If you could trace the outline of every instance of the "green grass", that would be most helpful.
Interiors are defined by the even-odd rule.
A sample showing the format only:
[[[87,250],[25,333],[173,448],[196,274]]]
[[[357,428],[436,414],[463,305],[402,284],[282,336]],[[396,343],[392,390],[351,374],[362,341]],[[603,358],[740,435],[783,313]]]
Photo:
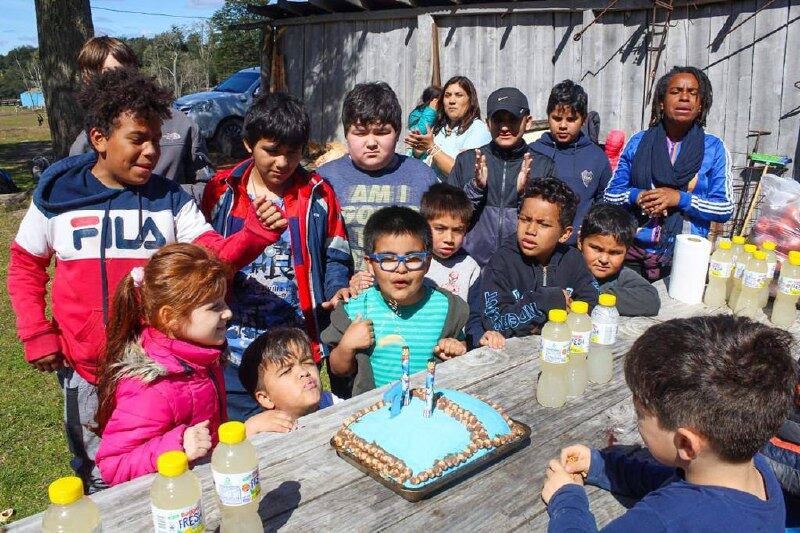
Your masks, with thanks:
[[[42,127],[38,126],[37,116],[40,111],[21,110],[17,111],[11,107],[0,107],[0,168],[10,173],[12,177],[21,189],[31,189],[33,186],[28,165],[29,160],[38,155],[50,155],[51,146],[49,129],[45,111],[40,112],[45,119]]]

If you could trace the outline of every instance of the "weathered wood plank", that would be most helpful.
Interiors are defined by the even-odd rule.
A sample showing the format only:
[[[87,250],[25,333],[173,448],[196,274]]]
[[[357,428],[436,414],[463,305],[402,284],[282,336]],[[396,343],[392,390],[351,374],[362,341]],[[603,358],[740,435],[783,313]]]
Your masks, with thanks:
[[[778,143],[777,154],[794,156],[798,138],[798,126],[800,122],[800,91],[794,84],[800,80],[800,54],[791,52],[800,50],[800,4],[792,2],[788,9],[786,52],[784,56],[782,90],[778,134]],[[800,161],[793,161],[792,169],[800,163]]]

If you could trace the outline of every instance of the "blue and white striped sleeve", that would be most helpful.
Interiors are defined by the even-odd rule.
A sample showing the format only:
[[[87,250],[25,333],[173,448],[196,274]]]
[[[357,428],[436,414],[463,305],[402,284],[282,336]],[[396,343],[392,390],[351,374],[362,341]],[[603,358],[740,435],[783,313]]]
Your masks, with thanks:
[[[734,209],[732,194],[731,159],[729,153],[722,140],[714,137],[714,155],[709,168],[700,170],[707,181],[706,187],[700,188],[698,193],[681,192],[681,197],[678,207],[690,218],[723,223],[729,220],[733,213]]]
[[[610,203],[626,205],[635,205],[638,196],[641,190],[630,186],[631,170],[633,159],[642,134],[632,136],[626,145],[620,157],[617,168],[607,186],[604,193],[604,200]]]

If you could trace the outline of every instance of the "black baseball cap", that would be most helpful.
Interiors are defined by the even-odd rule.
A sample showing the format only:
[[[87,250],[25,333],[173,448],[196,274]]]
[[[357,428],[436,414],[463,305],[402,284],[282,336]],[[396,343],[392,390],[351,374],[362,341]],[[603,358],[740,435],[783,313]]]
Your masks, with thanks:
[[[527,98],[520,90],[512,87],[506,87],[495,90],[489,97],[487,103],[487,109],[488,117],[492,116],[499,111],[508,111],[516,117],[520,118],[524,115],[529,114],[530,110]]]

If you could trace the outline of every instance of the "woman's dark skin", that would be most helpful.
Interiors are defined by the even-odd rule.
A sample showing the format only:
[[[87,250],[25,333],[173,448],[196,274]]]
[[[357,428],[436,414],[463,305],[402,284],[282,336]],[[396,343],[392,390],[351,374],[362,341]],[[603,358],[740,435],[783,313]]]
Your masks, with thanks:
[[[680,73],[674,75],[670,78],[666,94],[661,104],[666,133],[670,140],[677,142],[683,138],[692,126],[702,111],[702,96],[700,92],[698,80],[691,73]],[[661,187],[642,192],[637,199],[637,204],[650,216],[665,214],[667,209],[678,205],[680,198],[680,190],[666,187]]]

